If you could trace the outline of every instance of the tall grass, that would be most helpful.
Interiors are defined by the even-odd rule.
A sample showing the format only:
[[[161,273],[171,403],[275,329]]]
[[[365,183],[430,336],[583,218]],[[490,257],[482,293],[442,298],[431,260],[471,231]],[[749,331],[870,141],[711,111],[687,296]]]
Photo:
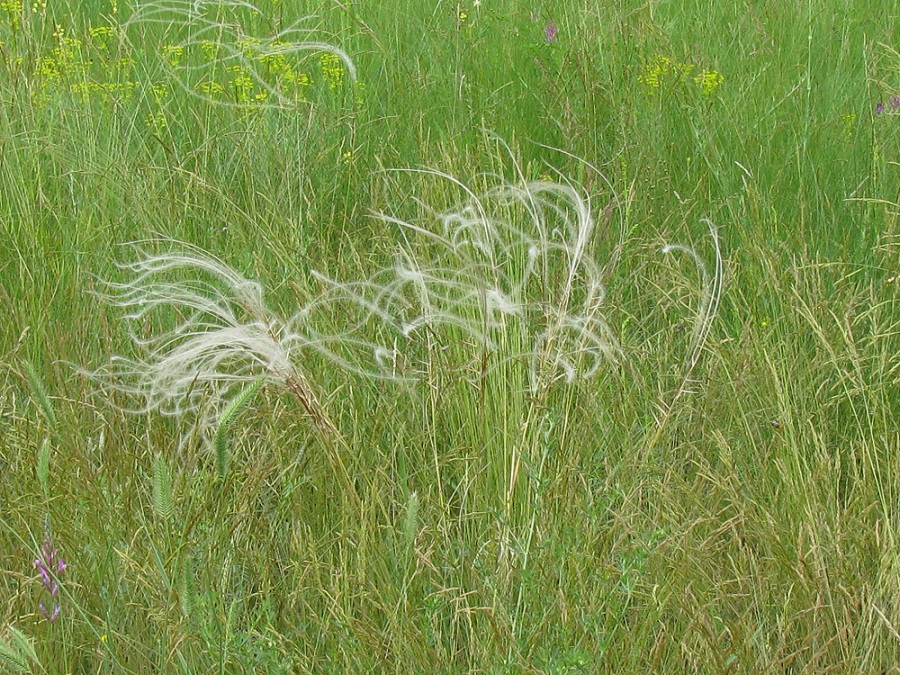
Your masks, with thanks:
[[[898,372],[897,279],[900,125],[890,100],[900,94],[896,15],[880,3],[551,3],[208,3],[52,2],[0,7],[0,619],[0,664],[14,672],[888,672],[899,661],[900,593],[897,581]],[[60,616],[51,623],[37,609],[46,587],[34,562],[49,537],[68,566],[58,577]]]

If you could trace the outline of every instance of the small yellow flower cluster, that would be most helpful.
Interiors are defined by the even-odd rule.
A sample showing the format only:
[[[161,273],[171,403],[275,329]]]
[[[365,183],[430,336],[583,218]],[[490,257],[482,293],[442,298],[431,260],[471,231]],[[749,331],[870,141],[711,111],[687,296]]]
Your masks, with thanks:
[[[233,76],[230,85],[234,93],[236,102],[243,104],[249,101],[253,90],[255,86],[255,82],[248,68],[240,64],[227,67],[227,69]]]
[[[309,75],[305,73],[300,73],[292,76],[293,81],[296,86],[297,95],[295,97],[298,101],[307,101],[303,95],[304,90],[310,85],[312,81]]]
[[[652,59],[650,63],[644,66],[642,75],[637,78],[640,82],[651,88],[659,88],[661,84],[668,76],[673,75],[677,76],[686,75],[693,71],[694,67],[692,64],[682,63],[676,63],[669,57],[656,54]]]
[[[23,6],[21,2],[17,0],[8,0],[6,1],[0,2],[0,9],[3,13],[3,17],[15,33],[21,26],[20,22]]]
[[[277,41],[272,43],[272,51],[266,52],[257,57],[264,67],[263,75],[267,82],[271,81],[274,87],[283,93],[286,98],[298,101],[306,101],[305,90],[312,83],[308,74],[296,71],[289,60],[287,53],[281,51],[288,43]]]
[[[718,72],[714,70],[703,69],[698,75],[694,77],[694,81],[701,86],[701,92],[705,95],[709,95],[724,82],[724,77]]]
[[[58,83],[62,77],[54,59],[50,57],[38,57],[36,72],[41,85],[41,89],[44,90],[52,83]]]
[[[132,79],[136,61],[130,55],[121,55],[117,49],[110,49],[117,34],[117,27],[113,25],[103,25],[86,28],[83,40],[73,36],[63,26],[57,25],[53,33],[54,45],[50,51],[36,57],[35,84],[32,93],[36,105],[46,105],[52,96],[60,94],[71,96],[83,103],[93,99],[105,103],[117,104],[131,99],[138,84]]]
[[[205,59],[210,60],[215,60],[218,55],[218,47],[217,43],[207,40],[203,40],[200,45],[201,51]]]
[[[279,50],[284,47],[286,43],[279,41],[272,42],[273,51],[259,56],[259,60],[266,68],[267,74],[275,78],[280,78],[293,71],[286,54]]]
[[[152,86],[151,90],[154,100],[157,105],[161,105],[166,100],[167,100],[170,94],[168,86],[164,83],[157,83]]]
[[[72,60],[74,54],[80,51],[82,43],[79,39],[67,36],[65,29],[58,24],[52,36],[58,40],[58,46],[54,48],[54,54],[62,60]]]
[[[167,119],[163,111],[160,110],[155,113],[148,114],[146,120],[148,127],[151,127],[159,137],[168,127]]]
[[[89,42],[91,47],[99,51],[108,54],[113,54],[115,49],[117,30],[112,26],[103,25],[89,28]]]
[[[164,45],[162,49],[163,56],[170,66],[175,67],[180,66],[184,53],[184,48],[179,45]]]
[[[105,38],[113,36],[115,33],[115,29],[110,26],[100,26],[89,28],[89,35],[93,38]]]
[[[309,74],[297,70],[291,43],[277,41],[264,44],[259,38],[243,37],[234,43],[240,53],[226,58],[230,65],[224,66],[230,81],[220,84],[214,80],[215,75],[211,72],[208,80],[198,88],[199,92],[209,97],[232,97],[234,102],[241,105],[261,104],[271,98],[278,100],[277,105],[286,101],[306,102],[305,92],[312,82]],[[330,88],[336,88],[343,83],[344,70],[339,58],[331,54],[324,54],[321,60],[324,78]],[[221,46],[213,41],[199,42],[201,56],[207,61],[220,63]],[[172,67],[179,67],[188,52],[180,48],[164,48],[164,55]]]
[[[224,87],[216,82],[204,82],[199,85],[199,90],[206,95],[211,97],[215,95],[224,93]]]
[[[666,80],[682,81],[690,75],[695,69],[695,65],[684,62],[677,62],[669,57],[657,54],[643,68],[642,74],[637,79],[651,90],[659,89]],[[704,69],[696,75],[692,79],[700,88],[702,94],[709,95],[713,92],[724,82],[725,78],[717,71],[710,69]]]
[[[330,90],[334,90],[339,88],[343,85],[345,72],[340,57],[327,51],[320,56],[320,63],[323,73],[323,78]]]
[[[852,136],[857,117],[856,113],[843,113],[840,117],[842,123],[844,136],[848,137]]]
[[[57,41],[57,46],[53,48],[51,55],[38,57],[36,70],[39,86],[35,94],[36,101],[40,103],[45,102],[51,88],[62,86],[63,79],[81,84],[86,80],[85,66],[81,52],[82,45],[81,41],[67,36],[62,26],[57,26],[53,36]]]

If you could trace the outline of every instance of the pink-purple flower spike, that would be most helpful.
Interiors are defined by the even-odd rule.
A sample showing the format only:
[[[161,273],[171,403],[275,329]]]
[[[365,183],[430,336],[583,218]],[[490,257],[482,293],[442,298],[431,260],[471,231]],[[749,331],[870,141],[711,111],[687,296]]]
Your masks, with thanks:
[[[48,610],[43,600],[39,603],[38,608],[42,615],[50,622],[56,621],[60,613],[60,606],[57,600],[59,585],[56,575],[60,574],[68,567],[53,544],[49,534],[40,548],[40,555],[34,559],[34,564],[39,571],[44,589],[53,601],[52,610]]]
[[[556,42],[558,38],[559,30],[555,22],[550,22],[546,27],[544,31],[545,39],[547,43],[551,44]]]

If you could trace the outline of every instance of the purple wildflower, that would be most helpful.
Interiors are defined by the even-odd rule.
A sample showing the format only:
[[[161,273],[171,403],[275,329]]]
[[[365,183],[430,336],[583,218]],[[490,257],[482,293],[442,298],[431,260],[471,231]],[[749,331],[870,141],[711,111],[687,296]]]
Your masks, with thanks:
[[[54,603],[52,612],[48,611],[45,606],[43,602],[40,602],[38,607],[42,615],[50,622],[55,622],[59,616],[61,609],[59,603]]]
[[[900,111],[900,96],[895,96],[890,99],[890,106],[892,112],[896,112]]]
[[[551,21],[544,30],[545,40],[548,44],[552,44],[556,42],[558,38],[559,30],[555,23]]]
[[[41,613],[48,621],[53,622],[58,618],[60,611],[60,605],[56,600],[59,589],[59,584],[55,576],[63,572],[67,567],[48,535],[41,547],[39,557],[35,558],[33,563],[39,572],[44,589],[54,601],[52,611],[48,610],[43,601],[38,606]]]
[[[876,105],[875,110],[875,114],[878,115],[882,114],[885,110],[885,106],[884,103],[880,102]]]

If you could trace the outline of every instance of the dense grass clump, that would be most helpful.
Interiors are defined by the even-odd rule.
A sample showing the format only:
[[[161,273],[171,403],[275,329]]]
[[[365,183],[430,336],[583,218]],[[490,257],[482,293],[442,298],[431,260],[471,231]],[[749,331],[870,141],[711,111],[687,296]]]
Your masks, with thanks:
[[[889,672],[900,660],[900,563],[896,543],[900,486],[900,323],[896,310],[900,273],[900,61],[896,13],[880,2],[738,3],[425,3],[100,1],[48,2],[0,4],[0,578],[0,670],[12,672],[477,672],[481,673],[672,672]]]

